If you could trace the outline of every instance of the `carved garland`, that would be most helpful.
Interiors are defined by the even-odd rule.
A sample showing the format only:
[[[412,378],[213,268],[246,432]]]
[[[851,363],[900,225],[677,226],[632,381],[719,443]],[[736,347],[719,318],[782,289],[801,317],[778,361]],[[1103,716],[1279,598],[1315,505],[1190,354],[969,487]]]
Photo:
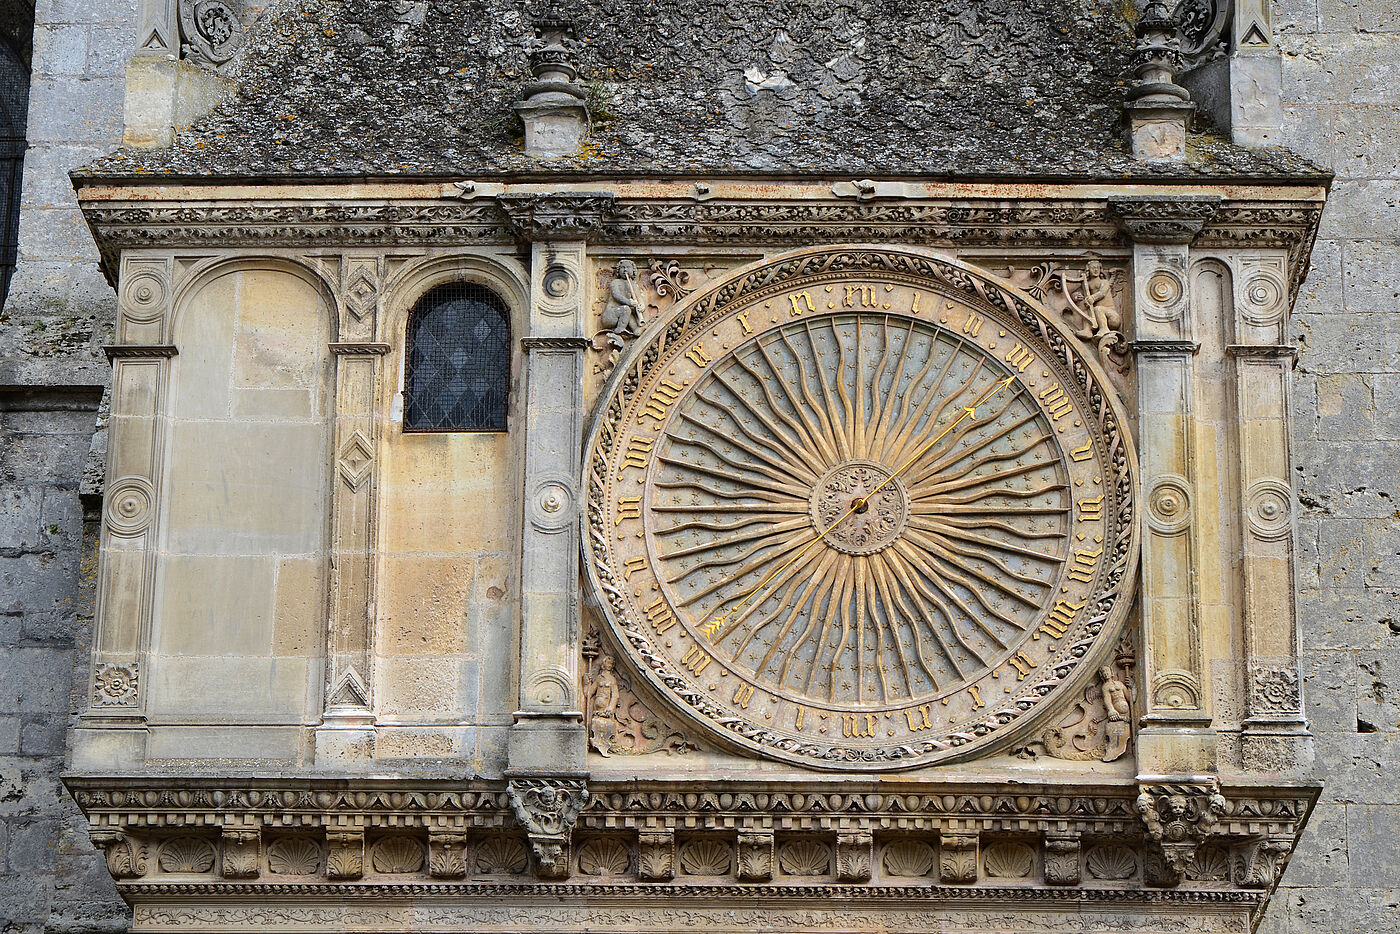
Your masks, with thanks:
[[[584,534],[593,542],[594,566],[597,582],[637,655],[673,693],[722,732],[732,732],[750,742],[823,763],[893,764],[972,743],[1020,719],[1074,673],[1097,640],[1120,599],[1129,599],[1136,560],[1135,481],[1128,446],[1107,391],[1060,334],[1024,300],[959,265],[934,257],[888,251],[849,249],[810,254],[763,266],[717,287],[683,309],[614,380],[617,387],[596,428],[598,442],[589,470]],[[740,301],[756,299],[828,272],[871,271],[912,283],[933,284],[976,307],[1011,316],[1029,329],[1083,392],[1106,440],[1118,508],[1116,532],[1107,556],[1111,561],[1101,596],[1056,664],[1044,667],[1007,701],[964,729],[890,749],[859,751],[838,745],[797,741],[735,719],[701,692],[693,690],[668,659],[653,651],[645,634],[630,620],[617,572],[606,563],[604,503],[608,459],[618,440],[616,428],[651,367],[657,364],[666,349],[709,326],[709,322]]]

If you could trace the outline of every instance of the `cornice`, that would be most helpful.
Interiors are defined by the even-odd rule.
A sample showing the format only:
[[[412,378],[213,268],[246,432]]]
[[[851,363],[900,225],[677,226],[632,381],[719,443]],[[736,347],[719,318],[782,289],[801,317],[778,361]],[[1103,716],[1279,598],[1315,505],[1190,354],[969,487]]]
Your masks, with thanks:
[[[772,188],[750,197],[659,197],[638,192],[574,192],[553,197],[533,192],[504,192],[467,201],[452,197],[365,201],[335,200],[270,201],[252,198],[240,201],[84,199],[81,207],[98,243],[110,278],[123,250],[282,250],[509,245],[521,240],[582,239],[614,246],[652,245],[789,247],[815,242],[892,243],[957,248],[1122,250],[1128,243],[1119,226],[1136,226],[1138,237],[1191,235],[1199,247],[1287,248],[1296,287],[1322,211],[1320,199],[1232,200],[1204,196],[1105,198],[1103,186],[1052,198],[1034,196],[1036,186],[1025,186],[1023,196],[913,197],[868,202],[854,201],[793,184],[791,197],[774,198]]]

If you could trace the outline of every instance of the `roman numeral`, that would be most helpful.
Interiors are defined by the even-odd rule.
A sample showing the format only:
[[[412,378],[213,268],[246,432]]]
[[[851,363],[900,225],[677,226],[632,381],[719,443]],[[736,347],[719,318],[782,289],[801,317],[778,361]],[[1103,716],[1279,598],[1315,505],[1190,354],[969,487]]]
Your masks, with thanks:
[[[844,307],[854,307],[873,308],[879,306],[875,287],[871,285],[845,285]]]
[[[961,328],[962,333],[975,337],[977,336],[985,319],[979,313],[971,312]]]
[[[647,562],[645,556],[636,556],[627,559],[623,562],[624,572],[624,581],[630,581],[630,577],[632,573],[646,570]]]
[[[1092,581],[1093,575],[1098,557],[1102,555],[1102,549],[1095,551],[1077,550],[1074,554],[1073,562],[1068,575],[1069,579],[1086,583]]]
[[[1027,368],[1034,360],[1032,353],[1026,348],[1018,342],[1008,354],[1003,358],[1019,373],[1024,373]]]
[[[615,526],[629,519],[641,519],[640,496],[618,498],[618,516],[615,522]]]
[[[981,709],[986,706],[980,695],[980,691],[977,685],[972,685],[967,689],[973,701],[973,710]]]
[[[712,357],[705,351],[701,345],[696,345],[686,352],[685,356],[691,360],[697,366],[703,368],[712,362]]]
[[[664,633],[675,625],[676,620],[672,611],[663,598],[659,597],[645,608],[648,620],[652,623],[658,633]]]
[[[1072,403],[1057,381],[1040,393],[1039,397],[1044,407],[1052,420],[1057,420],[1072,411]]]
[[[670,407],[678,400],[680,392],[686,387],[684,383],[678,384],[668,379],[663,379],[657,388],[652,392],[648,403],[642,412],[642,416],[648,416],[656,420],[658,424],[664,421],[668,415]]]
[[[618,479],[622,479],[622,472],[631,467],[645,470],[649,461],[649,457],[655,442],[654,438],[639,435],[630,438],[624,453],[624,461],[618,471]]]
[[[871,737],[875,736],[876,719],[875,715],[871,714],[860,715],[856,714],[842,714],[842,728],[843,736],[847,738],[860,737]]]
[[[926,730],[933,726],[929,717],[930,711],[929,705],[922,705],[915,708],[903,710],[909,730],[916,732]]]
[[[754,687],[747,685],[741,685],[735,692],[733,696],[733,702],[746,710],[754,694]]]
[[[698,676],[712,660],[710,655],[693,644],[686,652],[682,658],[682,666]]]
[[[1082,499],[1078,501],[1078,505],[1080,512],[1080,518],[1083,520],[1098,520],[1103,518],[1103,509],[1104,495],[1102,494],[1092,499]]]
[[[1093,455],[1092,448],[1092,440],[1085,442],[1081,447],[1073,449],[1069,452],[1072,460],[1076,462],[1082,462],[1090,459]]]
[[[791,304],[790,316],[797,317],[803,312],[802,305],[805,305],[805,311],[810,312],[816,311],[809,292],[804,291],[788,296]]]
[[[1066,633],[1073,620],[1074,614],[1084,607],[1084,603],[1076,605],[1060,599],[1056,604],[1047,618],[1033,637],[1038,639],[1042,632],[1054,639],[1062,638]]]
[[[1029,673],[1030,669],[1038,667],[1024,652],[1018,652],[1009,658],[1008,662],[1017,669],[1018,673],[1017,681],[1024,680]]]

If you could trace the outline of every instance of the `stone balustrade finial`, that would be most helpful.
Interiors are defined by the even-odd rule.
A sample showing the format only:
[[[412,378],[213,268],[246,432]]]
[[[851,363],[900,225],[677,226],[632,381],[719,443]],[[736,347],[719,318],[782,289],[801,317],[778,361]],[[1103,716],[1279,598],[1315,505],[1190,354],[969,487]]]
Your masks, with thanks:
[[[1180,38],[1179,29],[1165,3],[1160,0],[1149,0],[1136,26],[1137,43],[1134,54],[1133,81],[1127,92],[1125,115],[1129,141],[1135,156],[1144,161],[1179,161],[1185,158],[1187,123],[1195,109],[1188,91],[1174,82],[1180,67]]]
[[[574,35],[572,24],[555,9],[550,9],[537,19],[535,27],[539,43],[530,56],[530,67],[533,78],[525,87],[525,97],[513,106],[524,125],[526,154],[540,158],[557,158],[577,152],[588,132],[589,124],[585,88],[577,83],[578,69],[573,57]]]

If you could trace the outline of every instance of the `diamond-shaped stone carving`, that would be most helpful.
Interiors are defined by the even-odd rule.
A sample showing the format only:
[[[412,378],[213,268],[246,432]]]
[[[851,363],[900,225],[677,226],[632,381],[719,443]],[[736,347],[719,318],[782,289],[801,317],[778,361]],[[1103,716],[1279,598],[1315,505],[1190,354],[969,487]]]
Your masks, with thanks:
[[[373,457],[369,441],[361,431],[355,431],[342,448],[338,463],[340,475],[352,491],[357,491],[371,473]]]

